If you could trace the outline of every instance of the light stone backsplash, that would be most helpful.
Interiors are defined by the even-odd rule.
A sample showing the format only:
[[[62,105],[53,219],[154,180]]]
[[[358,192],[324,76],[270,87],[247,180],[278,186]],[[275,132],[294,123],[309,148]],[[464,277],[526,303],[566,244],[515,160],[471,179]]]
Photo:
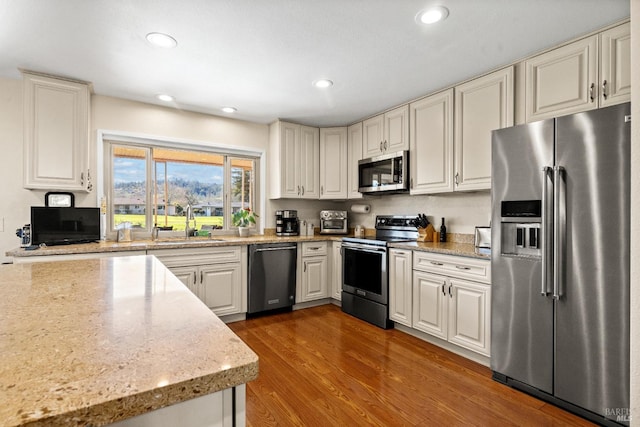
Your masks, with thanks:
[[[366,196],[361,199],[342,201],[300,200],[283,199],[279,200],[269,200],[269,209],[265,223],[266,228],[275,228],[275,211],[283,209],[297,209],[299,219],[313,222],[315,226],[319,227],[319,211],[327,209],[348,210],[349,228],[360,225],[371,230],[375,225],[375,215],[415,215],[419,213],[425,213],[438,232],[441,224],[441,218],[445,216],[445,223],[448,233],[457,234],[475,234],[475,226],[488,226],[491,215],[491,197],[489,191],[455,193],[439,195],[410,195],[404,194],[392,195],[388,194],[372,196]],[[371,211],[367,214],[354,213],[349,208],[355,204],[367,204],[371,206]]]

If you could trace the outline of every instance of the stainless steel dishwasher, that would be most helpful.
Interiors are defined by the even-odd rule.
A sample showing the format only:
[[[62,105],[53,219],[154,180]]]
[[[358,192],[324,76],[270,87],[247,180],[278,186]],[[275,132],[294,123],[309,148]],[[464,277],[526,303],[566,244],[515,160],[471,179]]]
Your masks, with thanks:
[[[295,301],[296,268],[297,248],[296,243],[272,243],[268,244],[255,244],[249,245],[248,300],[248,314],[253,314],[271,310],[292,307]]]

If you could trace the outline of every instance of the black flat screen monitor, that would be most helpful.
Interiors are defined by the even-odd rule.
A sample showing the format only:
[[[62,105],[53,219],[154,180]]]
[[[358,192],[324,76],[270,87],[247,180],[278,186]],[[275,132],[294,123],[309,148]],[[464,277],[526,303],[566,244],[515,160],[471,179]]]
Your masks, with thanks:
[[[31,207],[31,227],[32,245],[41,245],[39,244],[54,245],[93,242],[100,239],[100,208],[68,207]]]

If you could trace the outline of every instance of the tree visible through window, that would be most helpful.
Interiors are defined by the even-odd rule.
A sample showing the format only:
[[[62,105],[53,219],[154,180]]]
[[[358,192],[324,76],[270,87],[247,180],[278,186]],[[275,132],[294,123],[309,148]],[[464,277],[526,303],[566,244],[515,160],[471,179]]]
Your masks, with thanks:
[[[111,203],[112,223],[115,227],[127,221],[135,228],[149,230],[153,224],[165,230],[184,230],[186,222],[185,216],[187,205],[191,205],[197,229],[230,229],[230,221],[224,221],[237,209],[254,207],[254,184],[255,159],[249,158],[232,157],[216,153],[171,149],[159,147],[141,147],[118,145],[113,145],[112,154],[112,192]]]

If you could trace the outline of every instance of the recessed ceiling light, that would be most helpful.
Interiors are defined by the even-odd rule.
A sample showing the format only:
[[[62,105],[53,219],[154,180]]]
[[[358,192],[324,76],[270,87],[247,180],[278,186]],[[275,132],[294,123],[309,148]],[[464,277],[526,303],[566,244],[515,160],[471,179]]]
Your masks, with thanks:
[[[332,86],[334,82],[328,79],[319,79],[315,81],[314,80],[313,84],[315,87],[320,88],[327,88]]]
[[[415,19],[419,24],[432,24],[443,20],[448,17],[449,12],[448,9],[442,6],[436,6],[421,10],[416,16]]]
[[[160,100],[166,102],[170,102],[174,100],[174,97],[170,95],[164,94],[160,94],[156,97]]]
[[[237,111],[237,109],[233,107],[223,107],[221,110],[226,113],[233,113]]]
[[[146,35],[146,38],[148,42],[155,46],[165,48],[173,48],[177,46],[177,41],[171,36],[163,33],[153,32]]]

